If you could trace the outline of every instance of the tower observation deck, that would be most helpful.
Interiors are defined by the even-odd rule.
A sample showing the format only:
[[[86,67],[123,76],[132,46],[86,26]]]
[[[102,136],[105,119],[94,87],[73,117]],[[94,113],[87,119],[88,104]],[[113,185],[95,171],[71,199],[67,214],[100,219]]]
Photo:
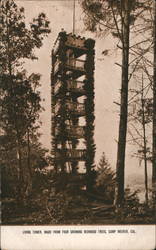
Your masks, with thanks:
[[[95,41],[91,39],[87,39],[71,34],[73,33],[68,34],[64,31],[59,33],[59,34],[52,51],[52,71],[51,75],[52,113],[52,152],[53,164],[56,171],[76,173],[80,171],[80,162],[83,162],[86,173],[89,175],[93,166],[95,150],[94,139],[94,74],[94,49]]]

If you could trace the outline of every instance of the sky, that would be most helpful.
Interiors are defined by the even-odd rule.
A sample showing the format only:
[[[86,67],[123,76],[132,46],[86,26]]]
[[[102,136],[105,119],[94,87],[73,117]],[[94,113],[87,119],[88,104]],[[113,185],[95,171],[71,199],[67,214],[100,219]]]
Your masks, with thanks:
[[[92,38],[96,40],[95,53],[95,129],[95,135],[96,151],[95,164],[99,161],[103,151],[114,170],[116,165],[117,151],[118,128],[119,124],[119,106],[113,102],[120,102],[121,68],[114,63],[116,62],[120,63],[121,58],[120,51],[114,50],[116,41],[111,37],[103,38],[96,37],[95,35],[85,30],[82,11],[77,1],[76,2],[76,34],[88,38]],[[44,146],[50,149],[51,145],[51,140],[50,136],[51,128],[51,92],[50,83],[51,61],[51,51],[58,34],[62,28],[68,33],[72,32],[73,22],[73,1],[71,0],[66,1],[62,0],[39,0],[41,1],[36,0],[32,1],[28,0],[16,0],[17,4],[25,8],[26,21],[29,22],[41,12],[45,12],[50,22],[51,34],[44,41],[44,45],[40,50],[36,50],[36,54],[38,57],[38,61],[26,62],[26,67],[29,73],[30,72],[40,73],[42,75],[41,80],[41,95],[44,100],[43,105],[45,110],[41,115],[42,126],[41,131],[42,135],[41,139]],[[143,175],[144,171],[143,167],[140,167],[138,161],[132,155],[135,149],[134,146],[127,144],[126,153],[126,167],[125,171],[126,183],[129,184],[132,174],[136,179]],[[107,49],[109,50],[108,56],[103,57],[102,52]],[[149,169],[149,173],[151,176],[151,166]]]

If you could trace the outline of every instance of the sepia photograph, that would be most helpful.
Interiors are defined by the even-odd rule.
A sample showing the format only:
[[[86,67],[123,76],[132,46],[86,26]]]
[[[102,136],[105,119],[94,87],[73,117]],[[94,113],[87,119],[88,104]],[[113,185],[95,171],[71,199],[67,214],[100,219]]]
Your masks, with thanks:
[[[154,226],[156,222],[156,0],[0,0],[1,15],[0,19],[1,41],[0,110],[1,120],[0,127],[1,191],[1,226],[65,226],[130,225]]]

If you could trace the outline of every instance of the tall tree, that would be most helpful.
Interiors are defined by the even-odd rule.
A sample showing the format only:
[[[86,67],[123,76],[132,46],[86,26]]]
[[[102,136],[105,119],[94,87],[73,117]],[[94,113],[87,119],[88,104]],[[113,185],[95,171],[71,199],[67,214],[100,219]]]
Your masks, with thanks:
[[[147,1],[118,0],[105,1],[97,0],[93,1],[89,0],[83,0],[82,4],[85,14],[84,22],[85,22],[87,28],[94,32],[103,32],[104,35],[110,33],[117,38],[121,45],[117,45],[122,51],[121,76],[121,96],[119,129],[118,148],[117,156],[116,173],[116,190],[115,203],[117,207],[122,207],[124,200],[124,184],[125,162],[126,141],[127,129],[128,105],[128,89],[129,81],[131,77],[129,77],[129,69],[130,61],[129,63],[130,41],[130,34],[131,28],[136,20],[141,16],[143,11],[147,8]]]
[[[130,15],[131,9],[130,4],[128,0],[126,0],[121,3],[122,8],[121,9],[122,27],[122,75],[121,90],[121,94],[120,115],[119,131],[118,144],[117,161],[116,170],[116,176],[117,180],[116,193],[116,205],[122,206],[123,205],[124,197],[124,178],[125,160],[126,140],[127,128],[128,106],[128,90],[129,62],[129,45],[130,23]]]
[[[23,149],[26,143],[28,150],[28,161],[30,161],[30,147],[27,138],[28,131],[31,131],[31,135],[34,130],[35,130],[36,126],[36,122],[39,116],[39,113],[42,109],[40,103],[41,99],[39,93],[35,91],[35,89],[39,83],[40,76],[35,74],[31,75],[29,78],[23,72],[16,74],[16,78],[14,77],[13,86],[12,84],[13,96],[8,89],[8,84],[10,84],[8,77],[2,77],[1,89],[6,94],[0,99],[1,103],[1,116],[2,128],[5,133],[11,141],[9,142],[14,144],[14,148],[16,148],[18,164],[19,168],[19,188],[23,193],[22,188],[24,189],[25,178],[24,169],[22,165],[22,157]],[[32,178],[31,171],[30,162],[27,163],[28,170],[31,180]]]
[[[137,88],[136,86],[134,90],[130,89],[133,93],[133,97],[135,97],[129,104],[130,108],[129,117],[129,133],[132,138],[133,139],[129,141],[136,146],[137,146],[137,152],[134,153],[134,156],[138,158],[141,166],[142,160],[144,164],[145,188],[145,200],[147,205],[148,205],[149,195],[148,196],[149,191],[148,186],[148,163],[151,163],[151,133],[152,111],[152,107],[151,88],[151,84],[149,84],[149,80],[147,85],[145,87],[144,80],[146,83],[148,79],[147,79],[143,73],[142,72],[142,76],[138,76],[139,71],[138,73],[137,71],[137,75],[135,78],[135,84],[139,85]]]
[[[1,36],[1,49],[0,53],[2,69],[1,76],[1,84],[2,100],[1,98],[2,108],[1,112],[2,116],[2,124],[3,132],[7,134],[13,134],[17,152],[19,175],[19,197],[23,196],[24,170],[22,164],[22,148],[26,140],[25,139],[26,135],[35,123],[38,117],[38,113],[41,109],[40,102],[41,99],[39,93],[36,89],[38,87],[40,76],[37,74],[32,74],[31,76],[27,76],[26,72],[22,68],[24,63],[24,59],[28,59],[33,60],[38,58],[34,55],[34,50],[42,46],[44,37],[50,32],[49,23],[44,13],[42,13],[30,23],[29,27],[25,24],[24,8],[18,8],[14,0],[2,0],[0,4],[1,12],[1,24],[0,28]],[[30,165],[28,161],[28,166]]]
[[[153,198],[153,202],[155,205],[156,201],[156,1],[153,1],[154,16],[153,25],[153,42],[154,46],[153,50],[154,54],[153,65],[153,161],[152,166],[153,164],[152,171],[152,182]]]

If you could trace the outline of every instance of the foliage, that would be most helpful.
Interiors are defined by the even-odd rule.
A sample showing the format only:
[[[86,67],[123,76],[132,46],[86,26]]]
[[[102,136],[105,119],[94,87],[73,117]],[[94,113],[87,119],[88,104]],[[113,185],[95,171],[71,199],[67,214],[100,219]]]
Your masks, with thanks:
[[[12,77],[12,83],[10,82],[10,78],[6,75],[2,75],[1,80],[1,90],[3,94],[1,101],[1,107],[2,126],[3,130],[9,133],[9,131],[15,135],[17,134],[22,138],[26,133],[27,129],[32,127],[32,126],[39,117],[39,113],[42,109],[40,103],[41,99],[40,96],[40,92],[36,90],[39,86],[40,75],[36,74],[32,74],[28,78],[25,71],[21,71],[23,72],[18,73]]]
[[[1,190],[2,194],[1,195],[2,199],[6,197],[12,198],[16,197],[17,193],[17,188],[18,188],[17,186],[18,178],[17,174],[14,169],[14,172],[9,169],[4,165],[2,165],[1,168],[1,188],[2,186]]]
[[[138,42],[137,33],[139,34],[147,29],[147,27],[142,29],[136,29],[136,27],[144,26],[144,22],[143,13],[147,13],[148,10],[151,10],[152,1],[144,0],[146,1],[131,1],[127,0],[123,1],[109,0],[104,1],[98,0],[83,0],[81,4],[84,11],[84,22],[88,30],[92,31],[104,36],[111,33],[115,38],[118,38],[117,44],[117,48],[121,49],[122,53],[121,78],[120,117],[119,126],[118,147],[116,169],[116,193],[115,202],[117,206],[123,204],[124,200],[124,181],[125,167],[126,145],[127,128],[128,114],[128,102],[129,86],[129,82],[136,68],[142,57],[142,53],[138,58],[138,53],[137,46]],[[130,35],[132,35],[132,29],[135,34],[135,44],[131,45],[130,42]],[[131,64],[134,65],[134,70],[132,70],[131,75],[129,75],[130,67]],[[147,50],[149,52],[149,46]]]
[[[124,207],[118,210],[117,214],[116,212],[116,217],[117,223],[121,223],[128,224],[126,223],[132,224],[130,223],[137,224],[153,224],[155,220],[155,213],[153,208],[152,201],[149,200],[148,206],[147,207],[147,203],[140,203],[138,196],[139,190],[133,191],[130,190],[130,188],[126,188],[125,191],[125,200]]]
[[[0,90],[1,96],[0,103],[2,107],[0,111],[1,115],[1,122],[2,132],[7,139],[5,144],[5,148],[9,148],[11,146],[15,152],[14,158],[18,164],[11,165],[11,159],[5,161],[5,168],[11,167],[8,172],[16,170],[16,176],[18,176],[18,197],[22,199],[24,195],[26,182],[31,183],[32,174],[30,160],[30,146],[32,135],[37,134],[37,129],[39,125],[38,121],[40,112],[42,111],[40,93],[38,90],[40,78],[40,74],[32,74],[28,76],[27,72],[23,69],[24,59],[29,59],[33,60],[37,58],[34,53],[35,49],[41,47],[44,39],[50,31],[49,27],[49,23],[44,13],[40,13],[37,18],[34,18],[32,22],[27,26],[25,20],[24,8],[18,8],[14,0],[2,0],[0,4],[1,10],[1,24],[0,28],[1,34],[1,49],[0,53],[2,70],[0,80]],[[27,158],[27,173],[25,170],[25,155]]]
[[[144,86],[144,77],[142,72],[142,76],[140,80],[138,76],[136,79],[139,84],[141,79],[141,86],[139,86],[140,91],[135,91],[136,94],[137,92],[137,98],[133,102],[132,101],[134,109],[133,107],[132,118],[129,120],[134,123],[130,124],[133,128],[133,134],[130,130],[130,134],[132,138],[132,142],[138,147],[137,153],[133,154],[139,158],[140,164],[141,165],[143,159],[144,163],[145,183],[145,192],[146,202],[148,205],[148,163],[149,159],[151,162],[151,151],[149,141],[150,139],[147,126],[147,124],[149,128],[152,118],[152,99],[153,98],[147,97],[151,95],[150,93],[150,89],[149,87],[147,91],[147,86]],[[139,96],[140,93],[140,98]]]
[[[132,139],[130,142],[138,147],[137,152],[133,155],[139,158],[140,164],[144,157],[146,153],[146,160],[148,161],[152,161],[150,141],[149,129],[151,125],[152,119],[152,98],[147,98],[147,97],[140,100],[140,98],[136,98],[131,104],[133,107],[133,112],[130,113],[129,124],[129,133]],[[141,106],[141,102],[143,103],[143,107]],[[137,91],[135,91],[137,94],[138,95]],[[145,92],[146,94],[147,96],[147,92]],[[133,133],[132,131],[133,128]]]
[[[120,39],[118,40],[122,40],[123,36],[122,29],[122,19],[123,15],[122,11],[124,10],[124,5],[122,1],[112,0],[100,1],[102,0],[83,0],[82,2],[81,0],[81,5],[84,11],[84,22],[87,30],[89,30],[103,36],[107,35],[111,33],[113,37]],[[146,0],[140,1],[134,0],[136,1],[129,1],[129,3],[128,7],[130,12],[130,16],[129,21],[131,26],[133,26],[136,20],[140,17],[142,18],[142,10],[146,11],[151,9],[152,1],[150,0]]]
[[[1,35],[1,43],[2,49],[0,54],[1,56],[2,68],[2,72],[7,73],[20,66],[23,59],[37,59],[34,53],[34,48],[40,48],[43,44],[43,40],[46,35],[50,32],[49,26],[49,22],[46,18],[45,13],[40,13],[36,19],[35,17],[28,27],[27,27],[25,22],[24,7],[18,8],[14,0],[2,0],[0,5],[1,9],[1,25],[0,29]]]
[[[16,147],[13,147],[13,144],[9,142],[7,140],[7,135],[4,135],[0,137],[1,145],[1,156],[0,154],[1,159],[2,169],[1,168],[2,174],[1,180],[2,182],[2,197],[4,198],[9,197],[16,198],[18,195],[18,182],[19,184],[18,175],[18,160],[17,156]],[[47,185],[47,180],[46,173],[44,173],[43,169],[48,166],[47,154],[47,150],[46,150],[40,146],[42,145],[38,142],[35,142],[35,144],[30,143],[31,153],[30,157],[31,159],[31,166],[33,178],[32,179],[32,192],[34,193],[35,188],[39,193],[39,189],[45,187],[43,186]],[[22,151],[22,163],[24,175],[24,180],[23,185],[24,186],[26,191],[29,180],[29,171],[27,167],[27,146],[23,144]],[[9,143],[10,143],[10,147],[8,147]]]
[[[84,214],[81,214],[81,210],[83,211],[87,201],[86,197],[84,193],[83,188],[86,182],[85,180],[85,176],[83,176],[71,173],[59,172],[61,173],[53,173],[51,177],[52,181],[51,186],[54,193],[50,196],[50,200],[52,200],[52,207],[49,208],[52,219],[52,223],[57,224],[68,223],[72,223],[75,217],[79,216],[83,218]]]
[[[63,192],[57,193],[55,197],[55,200],[51,209],[52,223],[57,224],[75,224],[75,222],[79,224],[86,223],[88,219],[89,221],[91,218],[91,210],[89,209],[87,201],[85,196],[81,194],[74,195],[65,191]]]
[[[72,173],[61,172],[57,173],[54,173],[53,178],[52,176],[53,184],[54,188],[55,186],[56,192],[56,193],[63,192],[70,193],[68,194],[75,195],[81,193],[81,191],[85,184],[85,177],[82,175],[74,174]]]
[[[86,78],[84,81],[84,88],[86,92],[87,97],[84,102],[86,114],[85,118],[86,118],[85,134],[86,152],[86,159],[85,163],[87,174],[87,190],[90,191],[93,187],[93,182],[92,175],[93,175],[92,171],[93,171],[95,166],[94,163],[95,152],[94,133],[94,122],[95,118],[94,111],[94,67],[95,69],[94,61],[94,57],[95,53],[94,48],[95,41],[94,41],[90,39],[86,45],[91,50],[88,50],[86,58],[85,66],[86,74]]]
[[[139,210],[138,211],[139,207],[139,204],[138,191],[136,191],[132,192],[129,188],[126,188],[125,191],[125,198],[124,209],[124,213],[125,217],[130,216],[131,216],[131,217],[136,215],[137,214]]]
[[[70,208],[71,197],[65,197],[67,196],[63,193],[58,193],[60,194],[57,194],[55,198],[56,198],[52,208],[51,210],[52,222],[54,224],[61,224],[66,222],[68,211]]]
[[[106,202],[112,202],[114,198],[115,184],[115,174],[111,168],[109,162],[108,164],[108,160],[106,158],[105,153],[103,153],[101,158],[97,167],[97,171],[96,186],[97,190],[103,197]]]

